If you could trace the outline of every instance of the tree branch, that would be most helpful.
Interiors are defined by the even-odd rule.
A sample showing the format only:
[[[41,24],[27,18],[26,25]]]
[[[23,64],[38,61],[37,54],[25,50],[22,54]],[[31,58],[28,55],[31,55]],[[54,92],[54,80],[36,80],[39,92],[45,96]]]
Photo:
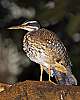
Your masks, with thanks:
[[[43,82],[37,81],[25,81],[23,82],[22,82],[15,84],[11,86],[11,85],[9,86],[8,84],[8,86],[4,91],[0,92],[0,100],[80,100],[80,86],[65,86],[55,85],[49,82],[45,81],[46,82],[42,81]]]

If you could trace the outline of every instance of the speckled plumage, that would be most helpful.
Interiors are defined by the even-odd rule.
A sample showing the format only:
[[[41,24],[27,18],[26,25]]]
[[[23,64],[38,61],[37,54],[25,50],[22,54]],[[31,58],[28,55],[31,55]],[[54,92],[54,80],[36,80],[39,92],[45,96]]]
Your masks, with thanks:
[[[36,31],[29,32],[24,36],[23,43],[23,49],[26,53],[29,58],[33,61],[39,64],[44,66],[44,70],[48,73],[48,67],[50,66],[51,73],[51,77],[55,76],[57,80],[56,80],[58,84],[63,84],[70,85],[74,84],[75,86],[77,83],[77,82],[75,78],[72,74],[71,70],[71,66],[72,66],[69,58],[65,47],[61,41],[55,33],[43,28],[41,29],[40,29]],[[61,65],[59,69],[57,65],[58,63],[62,65],[62,68]]]

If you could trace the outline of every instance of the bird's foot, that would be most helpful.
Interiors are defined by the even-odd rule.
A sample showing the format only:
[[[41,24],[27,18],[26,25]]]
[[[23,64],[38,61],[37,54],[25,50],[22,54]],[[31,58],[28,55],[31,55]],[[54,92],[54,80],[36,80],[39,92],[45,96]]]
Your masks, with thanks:
[[[57,84],[50,80],[49,81],[49,82],[55,85],[57,85]]]

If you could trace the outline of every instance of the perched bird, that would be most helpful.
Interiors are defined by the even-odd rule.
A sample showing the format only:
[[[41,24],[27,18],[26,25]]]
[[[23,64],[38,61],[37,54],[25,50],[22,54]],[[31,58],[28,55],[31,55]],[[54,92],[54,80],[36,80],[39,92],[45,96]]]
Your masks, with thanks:
[[[22,24],[18,26],[13,26],[8,29],[23,29],[28,31],[30,31],[26,33],[23,40],[23,49],[26,53],[26,54],[30,59],[30,60],[35,62],[39,64],[40,64],[41,71],[40,80],[41,81],[42,81],[42,77],[43,71],[44,69],[49,75],[49,81],[51,82],[50,76],[51,77],[53,77],[54,76],[56,80],[57,84],[73,85],[77,85],[77,81],[75,77],[73,75],[71,71],[71,67],[72,65],[69,58],[65,47],[59,38],[56,34],[55,32],[52,32],[44,28],[40,28],[40,26],[38,22],[36,21],[28,21],[27,23],[27,21]]]

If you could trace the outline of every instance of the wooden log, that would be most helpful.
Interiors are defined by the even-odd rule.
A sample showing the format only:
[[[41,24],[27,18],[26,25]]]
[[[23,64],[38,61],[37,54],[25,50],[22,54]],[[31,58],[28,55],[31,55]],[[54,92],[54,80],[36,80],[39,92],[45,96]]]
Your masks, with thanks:
[[[0,92],[0,100],[80,100],[80,86],[69,86],[59,85],[55,85],[49,82],[45,81],[39,82],[41,81],[26,81],[18,83],[6,88],[4,91]]]
[[[1,92],[12,86],[11,84],[0,83],[0,92]]]

